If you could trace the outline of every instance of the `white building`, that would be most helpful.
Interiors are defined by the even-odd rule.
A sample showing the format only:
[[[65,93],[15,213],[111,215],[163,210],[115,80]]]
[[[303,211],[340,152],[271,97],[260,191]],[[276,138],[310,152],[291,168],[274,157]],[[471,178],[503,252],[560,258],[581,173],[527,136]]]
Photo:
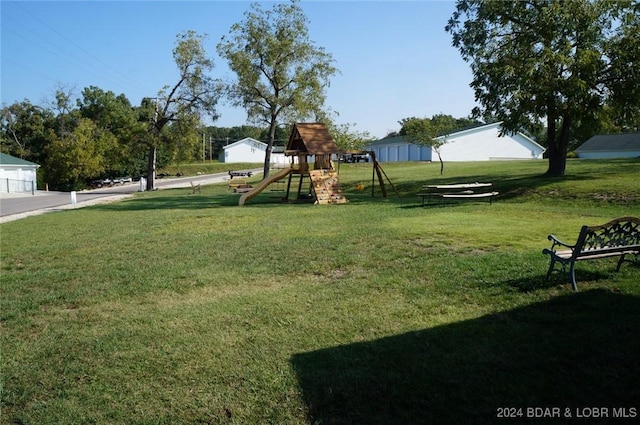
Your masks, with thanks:
[[[21,192],[34,193],[37,189],[37,177],[36,170],[40,165],[6,154],[0,152],[0,191],[7,193]]]
[[[267,144],[251,138],[245,138],[223,147],[223,162],[228,163],[264,163]]]
[[[541,159],[545,149],[525,134],[520,132],[512,135],[508,134],[500,135],[500,122],[451,133],[446,138],[447,142],[439,149],[443,160],[448,162],[467,161],[507,160],[516,159]],[[404,137],[400,136],[378,140],[365,147],[366,150],[374,151],[379,162],[415,161],[427,161],[438,160],[438,155],[431,147],[421,146],[411,143]]]
[[[264,163],[267,144],[251,138],[245,138],[223,147],[223,152],[220,158],[221,162],[230,163]],[[290,159],[284,155],[284,146],[273,146],[270,158],[271,168],[284,168],[288,167],[290,163]]]
[[[640,157],[640,133],[624,133],[620,134],[608,134],[596,135],[592,137],[575,150],[578,158],[591,159],[635,157]]]

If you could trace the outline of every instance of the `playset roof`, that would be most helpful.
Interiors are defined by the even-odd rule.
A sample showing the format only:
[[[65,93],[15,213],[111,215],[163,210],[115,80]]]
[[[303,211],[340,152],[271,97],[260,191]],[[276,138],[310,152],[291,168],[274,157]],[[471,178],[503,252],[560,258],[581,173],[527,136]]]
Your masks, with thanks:
[[[321,123],[296,123],[292,130],[286,150],[290,151],[305,152],[311,155],[333,154],[337,154],[339,150],[337,145],[331,136],[326,126]]]

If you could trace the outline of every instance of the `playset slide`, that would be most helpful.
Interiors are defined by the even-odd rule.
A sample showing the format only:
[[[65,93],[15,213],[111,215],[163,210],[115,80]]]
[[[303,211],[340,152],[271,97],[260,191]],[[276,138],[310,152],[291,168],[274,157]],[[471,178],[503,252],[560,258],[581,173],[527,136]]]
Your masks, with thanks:
[[[241,206],[248,200],[262,192],[270,184],[283,178],[290,174],[294,170],[291,168],[285,168],[279,172],[268,177],[264,179],[254,186],[252,190],[241,195],[238,205]]]

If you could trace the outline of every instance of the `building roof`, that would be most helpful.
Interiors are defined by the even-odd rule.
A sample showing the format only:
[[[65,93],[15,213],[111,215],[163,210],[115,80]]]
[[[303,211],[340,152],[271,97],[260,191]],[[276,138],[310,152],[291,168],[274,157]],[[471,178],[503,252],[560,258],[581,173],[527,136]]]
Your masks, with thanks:
[[[499,121],[491,123],[473,126],[458,130],[446,136],[447,139],[454,139],[468,134],[472,134],[492,129],[498,129],[502,135],[516,134],[525,139],[529,143],[533,144],[544,152],[545,148],[540,145],[534,140],[529,136],[522,131],[518,131],[515,133],[502,133],[502,121]],[[445,138],[445,136],[439,136],[435,139],[441,139]]]
[[[339,150],[336,143],[331,136],[325,124],[319,123],[296,123],[292,130],[287,147],[287,151],[293,151],[306,152],[311,155],[328,154],[337,154]]]
[[[39,165],[35,163],[15,157],[4,153],[0,153],[0,165],[21,166],[32,166],[39,167]]]
[[[466,135],[500,127],[503,121],[496,122],[487,124],[477,125],[454,131],[445,137],[450,140]],[[370,146],[382,145],[400,143],[412,143],[409,139],[404,136],[393,136],[375,141],[367,145]],[[532,139],[526,134],[519,130],[518,134],[530,143],[534,145],[543,151],[546,149]],[[446,136],[439,136],[434,139],[442,139]]]
[[[249,137],[242,139],[230,144],[223,147],[224,150],[237,146],[251,142],[252,143],[257,147],[258,146],[265,148],[266,148],[267,144],[265,144],[265,143]]]
[[[380,145],[397,144],[403,143],[407,144],[411,144],[411,142],[404,136],[391,136],[393,137],[388,137],[371,142],[367,143],[367,146],[376,146]]]
[[[640,133],[623,133],[619,134],[608,134],[596,135],[590,138],[576,149],[575,152],[608,151],[635,151],[640,150]]]

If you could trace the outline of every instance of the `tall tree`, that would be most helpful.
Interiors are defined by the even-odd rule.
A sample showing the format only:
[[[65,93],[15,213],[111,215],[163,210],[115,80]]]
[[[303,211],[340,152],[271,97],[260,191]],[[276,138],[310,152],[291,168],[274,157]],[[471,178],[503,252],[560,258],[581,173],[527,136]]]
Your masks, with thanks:
[[[206,112],[214,119],[218,118],[215,109],[220,94],[218,84],[206,73],[213,68],[213,61],[207,57],[203,43],[205,37],[193,31],[178,34],[173,54],[174,60],[179,72],[178,82],[171,86],[166,86],[159,92],[155,98],[144,98],[140,110],[144,119],[148,122],[149,128],[146,144],[148,148],[147,177],[147,190],[153,190],[156,171],[156,163],[158,147],[169,140],[164,133],[165,125],[179,121],[192,122],[194,116]]]
[[[640,106],[640,27],[639,23],[640,5],[630,0],[528,0],[514,1],[492,0],[458,0],[456,8],[445,29],[452,35],[453,45],[459,49],[464,60],[470,62],[473,75],[471,86],[481,107],[474,110],[476,117],[489,112],[503,122],[503,132],[514,132],[522,128],[530,128],[530,124],[546,120],[549,163],[546,176],[561,176],[565,174],[567,152],[571,134],[583,127],[593,125],[605,104],[613,105],[620,117],[636,116]]]
[[[217,47],[219,55],[226,59],[237,77],[237,81],[228,87],[228,95],[233,104],[245,108],[250,121],[266,123],[269,127],[269,139],[264,162],[264,178],[269,175],[270,155],[279,123],[283,123],[310,118],[321,113],[325,100],[325,90],[329,85],[329,78],[339,71],[334,67],[332,56],[310,40],[307,27],[308,21],[297,1],[293,0],[289,3],[276,3],[271,10],[263,10],[258,2],[252,4],[243,21],[232,26],[228,37],[223,36]]]

